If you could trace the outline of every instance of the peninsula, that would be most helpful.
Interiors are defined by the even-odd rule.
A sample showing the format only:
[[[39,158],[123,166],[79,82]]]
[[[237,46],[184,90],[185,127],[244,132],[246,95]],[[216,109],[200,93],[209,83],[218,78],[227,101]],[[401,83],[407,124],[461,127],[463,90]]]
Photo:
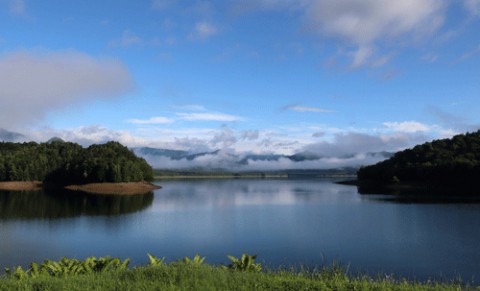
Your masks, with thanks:
[[[414,148],[398,152],[391,158],[374,165],[363,167],[358,170],[357,175],[359,183],[372,183],[386,185],[430,185],[442,187],[447,186],[473,186],[478,184],[478,177],[480,177],[480,131],[457,135],[449,139],[441,139],[415,146]]]
[[[56,140],[51,142],[38,144],[33,142],[25,143],[0,143],[0,189],[7,190],[37,190],[41,188],[64,188],[75,191],[108,194],[141,194],[161,187],[148,183],[153,180],[153,170],[144,159],[138,157],[126,147],[117,142],[109,142],[84,148],[77,144]]]

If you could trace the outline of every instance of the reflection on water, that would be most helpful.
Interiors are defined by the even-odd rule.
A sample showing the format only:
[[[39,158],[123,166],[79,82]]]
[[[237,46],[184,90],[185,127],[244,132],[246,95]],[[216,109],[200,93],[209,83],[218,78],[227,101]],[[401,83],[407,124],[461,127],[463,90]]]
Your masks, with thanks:
[[[401,203],[415,203],[438,204],[449,204],[458,203],[462,204],[466,203],[471,204],[480,204],[480,186],[471,184],[470,185],[446,186],[442,186],[434,184],[427,185],[391,186],[386,186],[375,184],[362,184],[357,187],[359,194],[362,194],[365,199],[370,199],[379,201]]]
[[[52,194],[27,192],[23,193],[0,192],[0,264],[11,266],[47,259],[58,259],[63,256],[81,258],[106,255],[132,258],[132,264],[147,264],[147,252],[173,261],[199,252],[210,264],[228,263],[227,254],[238,256],[245,252],[258,255],[269,266],[299,266],[312,267],[335,261],[350,265],[350,272],[384,273],[424,280],[443,274],[445,279],[454,279],[460,274],[465,282],[480,276],[480,204],[464,203],[445,203],[441,204],[384,202],[367,195],[360,195],[355,186],[338,185],[326,180],[215,180],[161,181],[162,188],[144,196],[60,196]]]
[[[123,196],[111,195],[92,195],[84,193],[78,193],[66,191],[57,192],[31,191],[0,191],[0,219],[31,219],[46,218],[50,219],[72,217],[83,215],[117,215],[135,212],[145,209],[152,204],[154,195],[152,191],[143,195],[127,195]]]
[[[205,207],[216,208],[220,207],[282,205],[290,206],[299,204],[314,203],[326,203],[352,200],[352,196],[344,196],[353,192],[349,187],[339,187],[329,181],[307,180],[300,183],[295,183],[282,180],[250,180],[247,182],[243,182],[236,180],[198,180],[196,181],[169,181],[167,187],[156,196],[153,208],[156,210],[168,210],[183,209]]]

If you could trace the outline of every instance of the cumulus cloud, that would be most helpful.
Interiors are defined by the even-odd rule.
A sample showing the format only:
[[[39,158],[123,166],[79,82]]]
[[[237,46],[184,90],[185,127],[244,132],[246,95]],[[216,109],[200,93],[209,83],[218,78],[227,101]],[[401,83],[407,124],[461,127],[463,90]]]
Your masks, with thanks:
[[[216,133],[212,139],[211,138],[210,143],[213,147],[228,148],[235,144],[237,141],[237,139],[233,130],[225,126],[224,126],[220,132]]]
[[[25,51],[9,53],[0,56],[0,126],[22,124],[28,123],[42,118],[48,111],[95,98],[105,98],[120,95],[133,88],[133,81],[129,72],[122,62],[113,59],[97,58],[75,51],[40,53]]]
[[[445,15],[445,7],[450,3],[446,0],[426,0],[422,1],[412,0],[393,1],[385,0],[296,0],[246,0],[241,2],[233,1],[232,10],[236,15],[256,11],[265,11],[279,9],[286,10],[302,15],[305,23],[309,30],[324,37],[344,40],[344,48],[351,48],[347,55],[351,56],[351,66],[355,68],[366,66],[379,67],[384,65],[391,59],[391,54],[382,52],[379,48],[389,41],[400,39],[403,43],[419,40],[437,30],[443,23]],[[480,5],[478,0],[464,0],[467,8],[474,14],[479,15]]]
[[[243,131],[241,134],[241,140],[247,140],[251,141],[256,140],[259,138],[259,131],[257,130],[246,130],[248,131]]]
[[[317,138],[324,137],[326,133],[324,132],[316,132],[312,134],[312,138],[313,137]]]
[[[443,14],[444,0],[427,0],[423,1],[411,0],[398,1],[378,0],[366,0],[362,1],[352,0],[340,0],[336,1],[322,0],[316,1],[309,1],[306,11],[306,20],[312,30],[325,36],[343,39],[347,43],[356,46],[356,50],[352,53],[353,57],[352,65],[357,67],[365,64],[372,59],[376,42],[387,39],[393,39],[404,36],[416,38],[436,30],[443,22]]]
[[[74,142],[84,146],[88,146],[92,144],[104,143],[110,141],[116,141],[129,146],[142,146],[146,144],[147,140],[137,136],[132,135],[129,131],[123,130],[114,130],[98,125],[93,125],[89,126],[83,126],[75,128],[61,129],[43,128],[39,131],[37,130],[30,130],[25,133],[32,140],[39,142],[44,142],[53,137],[58,137],[65,141]]]

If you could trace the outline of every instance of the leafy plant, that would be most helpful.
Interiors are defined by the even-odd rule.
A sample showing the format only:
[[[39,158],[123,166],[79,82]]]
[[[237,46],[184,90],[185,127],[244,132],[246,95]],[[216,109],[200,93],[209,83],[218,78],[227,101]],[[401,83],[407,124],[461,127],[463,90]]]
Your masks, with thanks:
[[[154,266],[159,266],[164,265],[164,263],[165,257],[159,258],[155,256],[150,254],[151,253],[147,253],[147,254],[149,258],[149,265]]]
[[[262,264],[260,263],[255,263],[255,260],[257,257],[256,253],[255,255],[243,254],[241,258],[239,259],[233,256],[229,255],[227,256],[232,262],[233,263],[225,267],[232,270],[233,270],[245,272],[245,271],[252,272],[260,272],[262,269]]]
[[[83,262],[77,259],[70,259],[63,257],[59,262],[48,260],[46,260],[40,265],[34,262],[31,263],[29,270],[24,270],[20,267],[15,268],[13,272],[9,269],[5,268],[7,275],[20,280],[27,278],[30,276],[34,278],[44,275],[55,277],[75,276],[81,274],[94,273],[98,273],[113,270],[127,270],[130,260],[131,259],[127,259],[122,262],[119,258],[112,258],[108,256],[99,258],[93,257],[86,258]]]
[[[16,279],[21,280],[28,279],[28,270],[26,271],[20,266],[19,266],[15,268],[13,272],[12,271],[10,268],[5,268],[5,271],[8,276],[11,276]]]
[[[203,264],[204,261],[206,257],[201,258],[200,254],[197,253],[193,258],[194,259],[187,258],[189,257],[184,257],[183,260],[184,263],[194,265],[199,265]]]
[[[112,258],[108,256],[106,257],[102,257],[98,258],[92,257],[87,258],[83,263],[83,266],[86,272],[86,273],[95,272],[102,272],[115,269],[116,270],[127,270],[130,260],[131,259],[127,259],[122,262],[119,258]]]

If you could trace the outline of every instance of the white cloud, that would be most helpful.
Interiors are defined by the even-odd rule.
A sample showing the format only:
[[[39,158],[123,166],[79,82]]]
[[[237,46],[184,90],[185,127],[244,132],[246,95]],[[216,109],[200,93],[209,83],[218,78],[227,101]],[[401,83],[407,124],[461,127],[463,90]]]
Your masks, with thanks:
[[[394,152],[425,141],[429,138],[418,134],[413,135],[405,133],[386,134],[380,135],[375,135],[353,132],[346,132],[348,133],[336,134],[332,141],[324,141],[307,145],[303,149],[303,151],[315,154],[324,157],[341,157],[354,155],[387,151]]]
[[[142,39],[138,36],[134,34],[131,30],[124,30],[121,37],[119,39],[111,41],[109,44],[110,47],[128,47],[141,44],[142,43]]]
[[[419,132],[427,132],[433,129],[429,126],[419,122],[413,121],[406,121],[404,122],[384,122],[383,125],[389,129],[394,131],[397,132],[412,133]]]
[[[38,142],[44,142],[53,137],[58,137],[66,141],[78,143],[83,146],[88,146],[95,143],[104,143],[110,141],[117,141],[128,146],[142,146],[148,144],[149,140],[144,138],[132,135],[129,131],[123,130],[112,130],[102,126],[96,125],[90,126],[83,126],[75,128],[59,129],[44,128],[40,131],[30,130],[27,134],[29,137]]]
[[[210,112],[210,113],[206,112],[208,113],[176,113],[179,118],[179,119],[183,120],[192,121],[216,121],[227,122],[240,121],[244,119],[241,117],[236,116],[227,114]]]
[[[211,146],[217,148],[219,147],[223,149],[228,148],[234,145],[237,141],[237,139],[233,130],[225,126],[223,126],[220,132],[216,133],[212,139],[210,141]]]
[[[357,47],[354,52],[352,66],[356,67],[366,64],[373,54],[375,45],[377,42],[405,36],[415,39],[436,30],[443,22],[444,0],[426,0],[422,1],[412,0],[393,1],[385,0],[339,0],[335,1],[325,0],[312,1],[306,6],[306,19],[311,29],[325,36],[343,39],[349,44]]]
[[[156,133],[155,137],[125,130],[113,130],[100,126],[87,126],[62,130],[46,129],[35,132],[25,132],[26,135],[38,141],[45,141],[54,136],[87,146],[93,143],[101,143],[112,140],[118,141],[130,147],[146,146],[187,151],[191,153],[210,153],[192,158],[174,159],[166,157],[144,156],[150,163],[157,167],[177,169],[197,167],[214,168],[226,168],[237,171],[252,170],[309,169],[324,169],[365,165],[377,162],[386,158],[382,151],[394,152],[433,139],[417,132],[413,133],[367,134],[355,132],[346,132],[334,135],[332,139],[317,142],[304,145],[291,137],[278,137],[267,132],[249,131],[240,131],[223,126],[218,129],[202,129],[202,128],[178,130],[161,129]],[[277,154],[291,155],[299,152],[309,159],[301,160],[291,159],[286,156],[282,157]],[[251,153],[261,154],[264,158],[251,158]],[[289,151],[283,152],[284,147],[292,147]],[[446,130],[443,134],[450,134]],[[253,139],[245,138],[247,135]],[[273,153],[278,155],[269,155]]]
[[[466,7],[469,11],[471,13],[476,16],[480,16],[480,0],[465,0],[464,3]]]
[[[326,157],[310,160],[296,161],[284,156],[271,156],[264,159],[259,159],[251,158],[247,155],[229,150],[220,150],[195,157],[191,159],[184,158],[180,159],[174,159],[163,156],[155,156],[149,155],[143,156],[153,167],[167,169],[187,169],[196,168],[225,169],[233,171],[266,171],[302,169],[326,169],[348,167],[357,167],[372,164],[384,160],[386,156],[379,154],[359,154],[346,157]]]
[[[43,118],[46,112],[91,99],[117,96],[124,93],[133,88],[133,81],[129,72],[122,62],[114,59],[96,58],[76,51],[56,52],[42,52],[21,51],[0,55],[0,127],[29,123]]]
[[[356,68],[361,66],[368,62],[368,61],[371,57],[373,54],[374,50],[372,46],[368,45],[360,45],[356,51],[352,53],[353,59],[352,63],[352,67]]]
[[[441,0],[426,0],[422,1],[412,0],[395,1],[383,0],[339,0],[335,1],[323,0],[317,1],[312,1],[307,10],[307,16],[313,28],[322,33],[330,36],[343,38],[354,44],[361,45],[365,45],[370,44],[379,39],[385,37],[390,38],[412,33],[415,34],[425,32],[425,26],[428,25],[428,30],[436,29],[443,21],[442,11],[445,2]]]
[[[200,40],[206,39],[217,34],[218,32],[218,28],[212,24],[204,21],[200,22],[197,22],[193,31],[189,36],[189,38],[193,40],[198,39],[202,39]]]
[[[183,138],[175,138],[175,139],[173,143],[174,148],[188,151],[192,153],[208,152],[212,151],[206,140],[199,138],[181,137]]]
[[[288,106],[287,109],[288,109],[299,112],[308,112],[325,113],[330,113],[335,111],[320,108],[316,107],[311,107],[299,106],[295,105],[293,106]]]
[[[253,140],[257,140],[259,137],[259,131],[257,130],[246,130],[248,131],[243,131],[241,134],[241,139],[244,140],[248,140],[252,141]]]
[[[156,124],[164,124],[173,123],[174,121],[173,119],[165,117],[151,117],[153,118],[145,119],[131,119],[127,120],[128,123],[137,124],[153,125]]]

